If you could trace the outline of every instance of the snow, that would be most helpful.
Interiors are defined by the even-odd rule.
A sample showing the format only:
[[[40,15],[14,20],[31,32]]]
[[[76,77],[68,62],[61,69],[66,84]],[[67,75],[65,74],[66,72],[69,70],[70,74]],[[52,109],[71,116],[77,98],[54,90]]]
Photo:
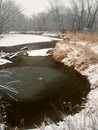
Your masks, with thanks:
[[[91,65],[91,64],[83,71],[81,71],[82,74],[87,76],[91,85],[92,88],[95,88],[98,84],[98,63],[96,64]]]
[[[91,47],[92,50],[98,54],[98,45]]]
[[[11,61],[4,59],[0,59],[0,65],[2,65],[8,63],[13,63]]]
[[[5,124],[1,123],[0,126],[0,130],[5,130]]]
[[[27,52],[29,56],[48,56],[50,54],[47,54],[47,50],[48,51],[53,48],[49,48],[47,49],[42,49],[29,51]]]
[[[2,40],[1,38],[0,41],[0,45],[1,47],[4,46],[6,47],[9,46],[19,45],[27,43],[31,43],[42,42],[46,42],[56,40],[60,40],[56,38],[52,38],[40,35],[36,35],[24,34],[5,34],[1,36],[3,36]]]
[[[78,45],[80,45],[85,46],[89,43],[80,41],[75,43]]]
[[[44,33],[41,35],[45,36],[56,37],[60,37],[61,34],[57,33],[51,33],[47,32],[49,33]]]

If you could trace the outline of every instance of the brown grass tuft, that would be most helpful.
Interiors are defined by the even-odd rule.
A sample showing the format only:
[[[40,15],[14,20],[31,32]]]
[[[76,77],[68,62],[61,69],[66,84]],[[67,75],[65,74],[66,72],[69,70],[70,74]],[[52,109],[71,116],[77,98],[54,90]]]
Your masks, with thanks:
[[[57,43],[54,49],[53,50],[53,57],[56,61],[60,61],[60,63],[62,59],[65,59],[65,62],[63,62],[67,65],[73,66],[78,70],[82,70],[86,68],[89,64],[93,64],[98,63],[98,54],[93,51],[91,47],[93,46],[91,44],[95,42],[98,43],[98,34],[90,35],[92,34],[86,34],[88,35],[78,33],[74,35],[73,35],[70,40],[71,41],[62,40],[58,42]]]

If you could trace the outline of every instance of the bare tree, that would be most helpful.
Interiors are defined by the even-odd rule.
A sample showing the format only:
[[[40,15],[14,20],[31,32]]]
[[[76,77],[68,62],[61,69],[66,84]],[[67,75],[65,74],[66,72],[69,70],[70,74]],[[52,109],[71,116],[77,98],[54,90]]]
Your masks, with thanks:
[[[10,25],[12,24],[8,24],[12,21],[13,21],[13,20],[16,16],[17,15],[21,12],[19,7],[15,5],[14,1],[9,1],[11,0],[5,1],[1,0],[0,3],[0,33],[1,33],[8,30],[9,29],[9,25]]]
[[[0,0],[0,35],[2,31],[2,0]]]
[[[93,1],[91,0],[71,0],[72,6],[73,21],[72,27],[73,31],[75,29],[79,31],[82,30],[86,29],[91,30],[93,29],[95,22],[98,10],[98,1],[91,2]]]
[[[94,24],[95,24],[95,22],[98,10],[98,1],[97,1],[93,9],[92,9],[92,13],[90,8],[93,8],[90,6],[88,12],[89,15],[88,16],[89,18],[87,24],[87,28],[92,29]],[[88,4],[88,6],[89,6],[89,5]]]
[[[65,25],[65,18],[66,8],[62,3],[60,0],[53,0],[55,1],[50,1],[50,12],[52,15],[52,20],[55,24],[57,29],[62,32],[64,32],[66,30]]]
[[[66,30],[75,31],[83,31],[88,30],[92,31],[97,23],[96,20],[98,20],[97,14],[98,10],[98,1],[96,0],[95,1],[89,0],[70,0],[70,5],[71,6],[67,7],[63,4],[61,0],[50,0],[50,6],[46,12],[44,12],[34,15],[33,14],[31,18],[28,18],[22,14],[19,8],[11,1],[6,2],[2,2],[2,0],[0,0],[0,29],[1,33],[6,30],[9,30],[11,27],[11,30],[22,31],[56,31],[65,32]]]

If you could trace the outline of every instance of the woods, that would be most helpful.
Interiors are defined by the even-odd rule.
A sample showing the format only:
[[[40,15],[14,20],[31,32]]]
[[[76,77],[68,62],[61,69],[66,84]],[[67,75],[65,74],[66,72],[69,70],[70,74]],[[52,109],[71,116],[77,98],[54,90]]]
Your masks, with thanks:
[[[21,9],[16,5],[15,5],[14,1],[8,0],[9,1],[0,0],[0,34],[4,32],[6,32],[10,30],[10,28],[12,28],[15,16],[16,17],[19,13],[20,15]]]
[[[21,8],[17,6],[14,2],[14,1],[9,0],[7,1],[0,0],[0,33],[4,32],[13,31],[57,31],[61,32],[70,31],[75,31],[90,32],[94,32],[98,30],[98,24],[97,26],[98,18],[98,14],[97,16],[98,10],[98,1],[86,0],[70,0],[69,5],[65,5],[59,0],[55,1],[57,0],[52,1],[50,0],[49,5],[50,3],[49,8],[47,8],[46,12],[42,12],[37,14],[32,14],[32,16],[30,17],[25,16],[21,10]]]
[[[96,23],[97,21],[96,20],[98,9],[98,1],[94,2],[90,0],[79,0],[81,1],[77,0],[72,0],[72,9],[73,13],[72,16],[73,14],[73,19],[72,28],[73,30],[77,30],[78,31],[86,29],[90,30],[95,29]]]

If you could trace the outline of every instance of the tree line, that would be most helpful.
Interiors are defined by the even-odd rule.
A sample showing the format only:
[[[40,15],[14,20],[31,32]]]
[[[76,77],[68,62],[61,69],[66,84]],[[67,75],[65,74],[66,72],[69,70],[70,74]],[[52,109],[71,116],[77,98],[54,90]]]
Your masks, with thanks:
[[[68,0],[70,1],[70,5],[69,6],[65,6],[60,0],[52,0],[50,1],[50,5],[46,12],[42,12],[38,14],[34,15],[34,14],[29,18],[22,13],[22,9],[18,6],[16,5],[14,1],[8,0],[6,1],[0,0],[0,33],[6,32],[9,31],[57,31],[61,32],[70,31],[83,31],[83,32],[87,31],[91,32],[96,31],[98,30],[98,23],[97,25],[98,19],[98,14],[97,16],[98,10],[98,1],[96,0],[95,1],[91,0]]]

